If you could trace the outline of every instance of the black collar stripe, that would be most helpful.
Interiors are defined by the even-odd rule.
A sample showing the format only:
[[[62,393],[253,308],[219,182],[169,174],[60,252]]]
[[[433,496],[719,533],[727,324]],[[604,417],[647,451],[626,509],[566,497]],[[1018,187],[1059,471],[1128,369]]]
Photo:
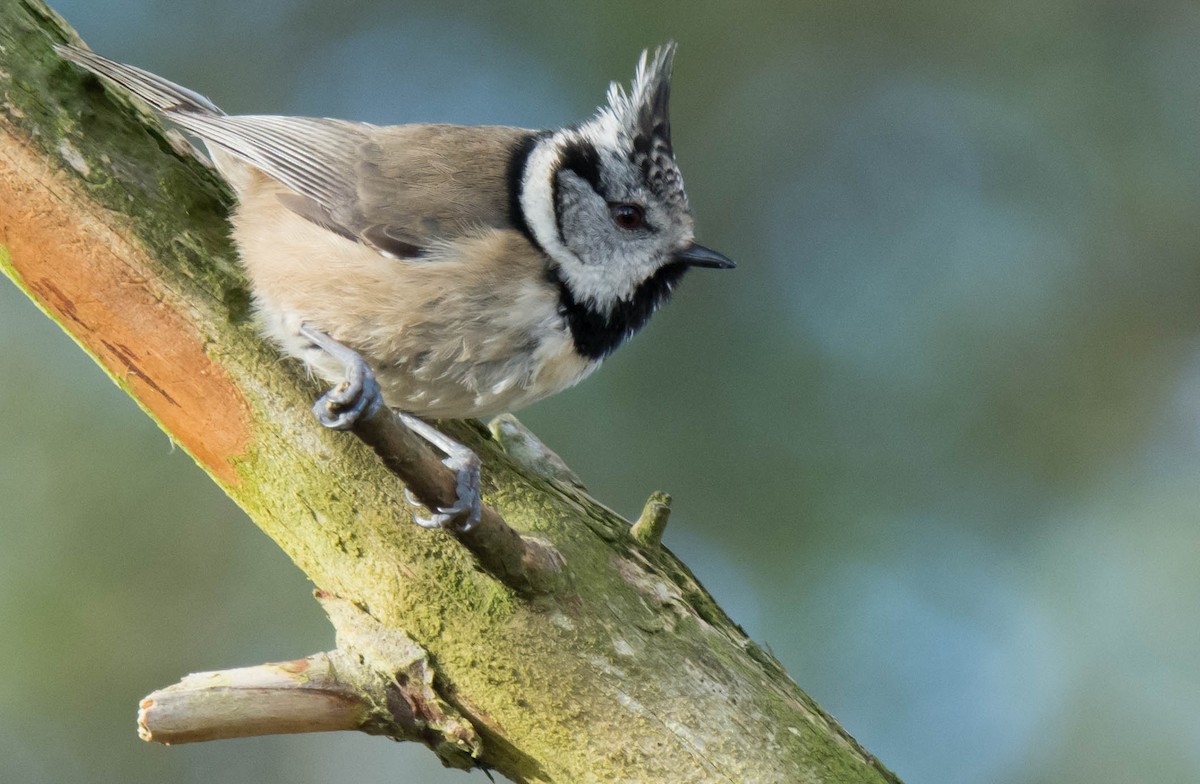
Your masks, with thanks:
[[[538,142],[548,134],[542,132],[535,132],[522,137],[513,148],[508,162],[506,174],[508,190],[508,205],[509,219],[513,226],[527,238],[531,244],[545,255],[545,250],[534,235],[525,218],[521,202],[522,183],[528,162]]]
[[[559,307],[571,332],[576,349],[581,355],[593,360],[604,359],[645,325],[654,311],[668,300],[674,287],[686,271],[687,265],[679,263],[671,263],[662,267],[640,284],[629,299],[619,301],[606,313],[597,311],[590,304],[577,301],[555,265],[548,267],[548,279],[558,287],[560,296]]]

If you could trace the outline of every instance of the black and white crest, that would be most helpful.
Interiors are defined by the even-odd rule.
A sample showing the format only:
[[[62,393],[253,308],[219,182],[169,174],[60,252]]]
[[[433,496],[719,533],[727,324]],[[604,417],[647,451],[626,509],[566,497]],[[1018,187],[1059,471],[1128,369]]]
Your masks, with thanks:
[[[671,75],[676,48],[675,42],[657,48],[651,58],[646,51],[642,53],[630,91],[617,82],[610,84],[606,106],[601,107],[596,117],[585,127],[607,140],[626,155],[628,159],[642,174],[645,184],[660,198],[678,202],[686,208],[686,199],[681,176],[673,155],[669,109]]]

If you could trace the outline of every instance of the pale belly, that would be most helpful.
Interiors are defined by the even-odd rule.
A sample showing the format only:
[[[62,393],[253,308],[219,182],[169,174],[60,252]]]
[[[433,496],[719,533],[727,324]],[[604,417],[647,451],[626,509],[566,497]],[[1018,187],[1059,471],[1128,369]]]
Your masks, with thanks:
[[[556,335],[543,340],[535,352],[511,357],[505,361],[491,360],[485,362],[451,361],[440,362],[419,356],[406,363],[383,365],[375,370],[388,406],[421,416],[436,418],[487,417],[516,410],[575,385],[593,371],[600,363],[586,361],[577,354],[568,337]]]
[[[499,333],[491,336],[472,331],[455,341],[439,341],[440,348],[413,345],[403,340],[371,339],[370,334],[339,335],[336,330],[326,328],[333,336],[361,354],[375,373],[387,406],[423,417],[436,418],[487,417],[516,410],[575,385],[593,372],[601,363],[586,360],[577,353],[568,332],[557,329],[546,331],[536,340],[514,341]],[[346,375],[341,364],[297,334],[300,323],[308,323],[321,330],[321,321],[281,309],[260,307],[259,318],[263,330],[285,353],[301,359],[315,375],[335,385]],[[510,344],[519,350],[505,352],[500,346]]]

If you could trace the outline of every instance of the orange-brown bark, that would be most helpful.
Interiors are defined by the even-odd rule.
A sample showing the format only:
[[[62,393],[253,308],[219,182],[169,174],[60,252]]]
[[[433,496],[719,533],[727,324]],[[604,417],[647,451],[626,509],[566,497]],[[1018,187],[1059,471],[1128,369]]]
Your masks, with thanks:
[[[248,405],[221,366],[206,355],[204,339],[195,324],[181,315],[187,308],[161,284],[161,276],[150,271],[142,248],[112,227],[119,222],[113,215],[96,215],[95,203],[82,195],[75,184],[49,167],[38,153],[17,141],[19,136],[0,126],[0,243],[8,249],[9,263],[38,304],[66,326],[87,351],[127,385],[137,399],[173,437],[225,484],[237,484],[236,459],[245,452],[251,433]]]

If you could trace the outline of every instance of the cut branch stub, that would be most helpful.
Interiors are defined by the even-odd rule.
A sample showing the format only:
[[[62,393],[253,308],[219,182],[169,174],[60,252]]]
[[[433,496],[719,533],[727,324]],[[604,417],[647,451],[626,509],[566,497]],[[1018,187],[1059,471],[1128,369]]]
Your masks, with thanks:
[[[320,591],[316,594],[337,629],[338,649],[292,661],[189,675],[178,683],[147,695],[140,703],[137,728],[142,739],[167,745],[263,735],[352,730],[420,742],[430,747],[447,766],[466,770],[476,766],[483,747],[472,725],[435,691],[434,674],[427,652],[404,633],[384,627],[358,606]]]
[[[263,735],[362,729],[371,719],[370,701],[337,678],[341,667],[334,664],[335,653],[317,653],[304,659],[221,671],[189,674],[178,683],[150,694],[141,701],[138,716],[138,732],[142,739],[167,745]]]
[[[632,527],[631,534],[634,539],[644,547],[655,548],[659,547],[670,515],[671,496],[667,492],[656,491],[649,497],[639,518]]]

